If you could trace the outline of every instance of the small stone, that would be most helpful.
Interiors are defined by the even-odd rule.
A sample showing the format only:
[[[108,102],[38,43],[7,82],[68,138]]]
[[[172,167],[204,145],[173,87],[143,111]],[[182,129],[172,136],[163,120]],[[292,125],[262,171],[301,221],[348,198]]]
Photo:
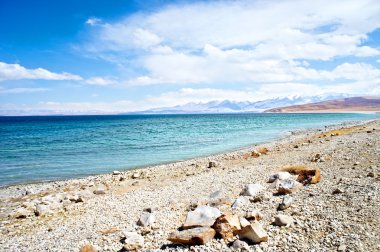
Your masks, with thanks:
[[[140,177],[141,176],[141,172],[135,172],[134,174],[133,172],[132,179],[136,179]]]
[[[154,214],[150,212],[144,211],[141,215],[139,221],[138,219],[137,225],[144,227],[151,226],[155,221],[155,216]]]
[[[355,162],[354,165],[355,166],[359,165],[361,163],[359,162]]]
[[[265,189],[263,186],[257,183],[253,184],[249,184],[245,186],[243,190],[240,194],[240,195],[247,196],[255,196],[259,193]]]
[[[112,175],[120,175],[121,173],[122,172],[116,170],[114,171],[113,171]]]
[[[287,195],[285,195],[282,200],[282,203],[279,204],[278,209],[279,210],[284,210],[290,207],[293,201],[293,198],[291,196]]]
[[[93,246],[89,244],[86,244],[88,245],[84,245],[83,248],[82,246],[79,252],[97,252],[97,249]]]
[[[97,195],[107,194],[106,193],[104,188],[98,188],[94,190],[93,193]]]
[[[333,195],[338,194],[344,193],[344,190],[340,188],[335,188],[337,189],[334,189],[332,193]]]
[[[261,156],[262,154],[259,152],[255,150],[251,152],[251,156],[256,158]]]
[[[217,167],[218,163],[215,161],[209,161],[208,168],[212,168]]]
[[[273,224],[279,226],[288,226],[294,222],[294,219],[292,217],[285,215],[280,214],[274,217],[274,221]]]
[[[347,246],[345,245],[341,245],[338,247],[338,251],[341,252],[345,252],[347,250]]]
[[[250,197],[250,201],[254,203],[258,202],[269,201],[272,197],[272,193],[268,192],[261,192],[255,196],[251,198]]]
[[[263,216],[262,215],[259,210],[255,209],[252,210],[248,211],[247,211],[245,215],[245,218],[248,220],[255,220],[257,221],[261,220]]]
[[[226,240],[233,238],[241,228],[240,222],[238,217],[239,216],[226,214],[227,215],[222,215],[216,219],[216,220],[213,226],[212,226],[214,230]]]
[[[176,231],[170,234],[168,240],[175,244],[192,245],[203,245],[207,243],[213,239],[216,233],[215,230],[209,227],[201,227],[197,228],[189,229],[181,231]]]
[[[184,229],[187,229],[197,227],[210,227],[214,224],[216,219],[221,216],[221,215],[220,211],[216,208],[207,206],[199,206],[201,207],[197,207],[194,211],[190,211],[187,216],[186,220],[183,226]]]
[[[283,172],[279,171],[281,172],[277,172],[271,175],[268,182],[271,183],[275,182],[277,180],[284,180],[288,179],[292,177],[290,173],[288,172]]]
[[[375,174],[373,172],[369,172],[367,175],[367,177],[373,177],[371,178],[375,177]]]
[[[119,180],[120,182],[125,181],[125,178],[124,177],[120,177]]]
[[[130,251],[140,251],[144,244],[144,239],[142,236],[135,232],[123,232],[125,239],[124,244],[125,242],[124,248],[125,250]]]
[[[249,199],[243,196],[239,196],[241,197],[238,197],[235,201],[232,206],[233,209],[236,209],[245,205],[249,204]]]
[[[249,246],[246,242],[239,240],[235,240],[232,245],[232,248],[235,250],[245,251],[249,251]]]
[[[46,205],[44,205],[40,204],[36,206],[35,211],[35,215],[38,216],[43,216],[48,214],[50,210],[48,206]]]
[[[268,235],[259,222],[255,222],[245,227],[239,232],[239,238],[242,239],[246,239],[254,243],[258,243],[269,240],[268,239]]]

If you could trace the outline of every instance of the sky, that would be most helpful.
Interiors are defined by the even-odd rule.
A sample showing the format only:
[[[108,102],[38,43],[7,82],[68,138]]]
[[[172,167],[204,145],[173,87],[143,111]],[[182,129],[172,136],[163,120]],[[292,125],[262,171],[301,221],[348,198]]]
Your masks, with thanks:
[[[7,115],[116,113],[141,110],[217,100],[255,101],[278,97],[309,96],[342,93],[354,96],[363,95],[380,95],[380,0],[323,0],[313,1],[291,0],[214,1],[114,0],[110,1],[74,0],[57,1],[43,0],[0,0],[0,114]]]

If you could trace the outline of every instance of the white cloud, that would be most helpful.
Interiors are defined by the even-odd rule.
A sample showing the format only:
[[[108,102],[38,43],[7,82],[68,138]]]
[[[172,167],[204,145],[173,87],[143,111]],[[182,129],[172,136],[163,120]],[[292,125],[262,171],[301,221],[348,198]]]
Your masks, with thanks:
[[[0,81],[11,80],[32,79],[55,80],[79,80],[83,79],[80,76],[64,72],[62,73],[54,73],[42,68],[32,69],[28,69],[18,64],[8,64],[4,62],[0,62]]]
[[[6,88],[0,87],[0,94],[12,94],[25,93],[40,92],[44,92],[49,90],[50,89],[42,88]]]
[[[91,42],[84,45],[87,50],[103,59],[107,59],[118,64],[124,64],[126,59],[133,60],[134,68],[143,69],[144,74],[125,82],[129,85],[212,83],[255,83],[304,81],[308,79],[335,80],[339,69],[331,68],[330,73],[309,67],[307,61],[330,61],[338,57],[369,57],[380,55],[380,50],[363,44],[368,38],[367,34],[380,27],[380,2],[373,0],[348,0],[343,2],[326,0],[314,1],[289,0],[285,1],[230,1],[202,2],[183,4],[173,4],[153,12],[135,14],[117,22],[101,24],[94,34]],[[358,75],[350,74],[352,81],[358,80]]]
[[[93,26],[99,25],[102,21],[102,20],[98,18],[93,17],[88,19],[87,19],[85,23],[88,25]]]
[[[116,81],[115,80],[101,77],[91,77],[85,81],[87,84],[101,86],[106,86],[111,85],[116,83]]]

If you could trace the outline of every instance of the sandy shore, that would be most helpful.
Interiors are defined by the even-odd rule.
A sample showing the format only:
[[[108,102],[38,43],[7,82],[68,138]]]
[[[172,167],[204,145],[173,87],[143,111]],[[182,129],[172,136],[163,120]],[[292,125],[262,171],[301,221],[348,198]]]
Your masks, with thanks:
[[[141,251],[233,251],[231,244],[233,240],[214,239],[205,245],[193,246],[172,245],[167,239],[171,233],[183,225],[189,211],[197,206],[210,205],[216,194],[222,199],[223,204],[215,206],[224,213],[228,212],[237,216],[244,216],[248,210],[256,209],[260,211],[263,217],[260,223],[269,236],[268,241],[249,245],[250,251],[379,251],[380,219],[380,118],[358,125],[348,124],[304,131],[296,132],[280,140],[234,152],[157,166],[144,169],[63,181],[13,186],[0,189],[0,251],[79,251],[83,245],[90,244],[100,251],[123,251],[125,232],[137,232],[144,240]],[[290,207],[282,211],[276,209],[285,196],[276,194],[275,190],[270,188],[268,178],[276,169],[294,165],[299,165],[321,169],[322,179],[319,183],[305,186],[298,192],[291,195],[293,202]],[[250,183],[259,183],[265,187],[265,192],[271,196],[259,202],[245,195],[247,201],[235,209],[231,208],[244,186]],[[136,224],[145,208],[154,208],[155,223],[148,227],[141,227]],[[274,218],[279,212],[293,218],[293,224],[283,227],[279,227],[272,224]],[[268,153],[257,158],[251,157],[249,153],[263,147],[270,149]],[[315,154],[320,154],[322,162],[311,162]],[[210,161],[216,161],[216,167],[208,168]]]

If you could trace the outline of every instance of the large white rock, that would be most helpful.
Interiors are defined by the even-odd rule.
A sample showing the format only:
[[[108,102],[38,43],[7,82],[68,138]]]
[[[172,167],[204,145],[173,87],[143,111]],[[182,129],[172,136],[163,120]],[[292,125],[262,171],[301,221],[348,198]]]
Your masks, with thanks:
[[[221,216],[221,212],[216,208],[207,206],[199,206],[201,207],[197,207],[194,211],[190,211],[187,216],[185,223],[182,227],[186,229],[197,227],[210,227],[214,224],[216,219],[220,216]]]
[[[246,185],[241,193],[241,195],[246,196],[254,196],[256,195],[265,189],[263,186],[257,183],[253,184],[250,184]]]
[[[277,180],[285,180],[293,177],[292,176],[289,172],[277,172],[273,174],[269,177],[269,183],[271,183]]]
[[[234,202],[232,206],[233,209],[237,209],[238,208],[246,205],[249,204],[250,200],[249,202],[249,199],[243,196],[241,196],[237,198]]]
[[[296,181],[297,180],[291,179],[287,179],[279,182],[280,183],[275,182],[277,191],[280,194],[287,194],[294,193],[300,190],[303,186],[303,184]]]

